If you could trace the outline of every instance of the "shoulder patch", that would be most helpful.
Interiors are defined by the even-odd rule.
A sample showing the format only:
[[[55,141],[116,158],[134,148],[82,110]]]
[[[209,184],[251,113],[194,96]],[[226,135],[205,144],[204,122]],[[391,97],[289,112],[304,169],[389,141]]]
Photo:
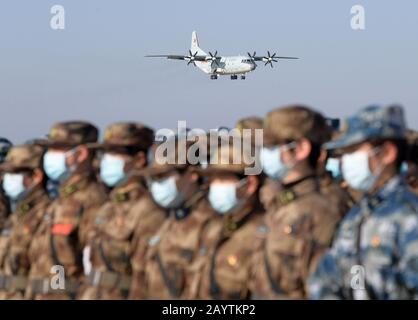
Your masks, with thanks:
[[[72,224],[67,223],[65,224],[55,224],[53,225],[51,230],[52,234],[58,235],[62,235],[67,236],[72,232],[74,227]]]
[[[297,196],[295,192],[291,191],[287,191],[282,193],[277,196],[277,199],[280,204],[284,206],[292,202],[297,199]]]

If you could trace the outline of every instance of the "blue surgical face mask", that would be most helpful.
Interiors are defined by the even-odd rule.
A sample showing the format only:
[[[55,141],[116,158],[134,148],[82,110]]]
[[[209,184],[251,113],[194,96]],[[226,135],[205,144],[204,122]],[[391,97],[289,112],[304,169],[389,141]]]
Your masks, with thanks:
[[[241,180],[241,182],[237,184],[233,183],[211,183],[209,189],[208,199],[213,209],[222,215],[228,214],[240,209],[243,203],[243,200],[238,199],[236,195],[236,190],[247,180]]]
[[[285,165],[281,158],[281,151],[292,147],[293,143],[287,145],[271,147],[272,148],[264,147],[262,148],[260,154],[260,159],[261,163],[264,173],[271,178],[275,180],[282,180],[286,177],[293,166]]]
[[[17,200],[20,196],[24,194],[26,190],[26,188],[24,185],[24,178],[23,174],[20,174],[6,173],[3,178],[3,188],[7,196],[12,200]]]
[[[43,161],[43,167],[45,172],[49,179],[56,181],[62,182],[69,178],[75,169],[75,167],[69,168],[66,163],[67,158],[68,154],[74,153],[74,150],[71,150],[67,152],[59,151],[47,151],[44,156]]]
[[[403,162],[402,162],[400,170],[401,175],[405,177],[406,176],[408,175],[409,167],[408,163],[405,161]]]
[[[340,159],[334,158],[329,158],[327,161],[326,166],[326,170],[331,173],[333,178],[336,179],[340,179],[342,175],[341,170],[341,163]]]
[[[108,154],[104,154],[101,160],[100,165],[100,177],[103,182],[109,187],[113,187],[123,180],[126,176],[124,171],[125,163],[124,159],[115,155]]]
[[[342,160],[342,172],[344,180],[348,183],[350,187],[356,190],[367,192],[371,190],[375,185],[380,174],[383,169],[378,170],[379,174],[373,174],[369,167],[369,152],[360,151],[349,154],[343,155]]]
[[[163,179],[151,181],[150,188],[151,193],[154,200],[159,205],[164,208],[177,208],[183,203],[184,199],[183,195],[179,192],[177,187],[176,180],[176,176],[171,176]]]

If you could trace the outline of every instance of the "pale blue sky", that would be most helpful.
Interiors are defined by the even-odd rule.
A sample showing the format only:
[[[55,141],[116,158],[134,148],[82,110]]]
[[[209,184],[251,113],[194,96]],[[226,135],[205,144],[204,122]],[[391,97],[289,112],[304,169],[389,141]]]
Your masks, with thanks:
[[[0,8],[0,134],[18,142],[46,134],[54,121],[80,119],[90,120],[103,128],[112,121],[127,120],[141,121],[156,128],[177,126],[177,120],[186,120],[189,127],[214,128],[220,125],[232,126],[237,119],[250,115],[264,115],[272,108],[295,102],[308,104],[330,116],[345,116],[367,104],[399,102],[406,106],[409,126],[418,128],[418,2],[411,0],[396,1],[376,0],[331,0],[303,1],[299,0],[231,1],[148,1],[126,0],[122,1],[90,0],[1,0]],[[268,49],[282,55],[300,56],[300,61],[280,61],[273,70],[262,65],[244,81],[232,81],[226,77],[216,81],[209,80],[208,76],[181,61],[153,60],[143,58],[144,54],[172,53],[185,54],[189,48],[192,30],[197,30],[201,47],[208,51],[217,51],[222,55],[244,54],[248,51],[264,54]],[[366,10],[366,31],[353,31],[350,27],[350,8],[355,4],[363,4]],[[55,4],[62,4],[66,11],[66,30],[56,32],[50,28],[50,8]]]

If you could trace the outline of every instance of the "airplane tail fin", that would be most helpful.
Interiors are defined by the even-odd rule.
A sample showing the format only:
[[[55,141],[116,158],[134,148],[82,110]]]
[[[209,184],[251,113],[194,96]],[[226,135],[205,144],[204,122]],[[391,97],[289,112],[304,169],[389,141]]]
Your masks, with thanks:
[[[199,43],[196,31],[193,31],[192,35],[191,44],[191,51],[193,54],[197,52],[199,56],[200,55],[206,55],[206,53],[199,47]]]

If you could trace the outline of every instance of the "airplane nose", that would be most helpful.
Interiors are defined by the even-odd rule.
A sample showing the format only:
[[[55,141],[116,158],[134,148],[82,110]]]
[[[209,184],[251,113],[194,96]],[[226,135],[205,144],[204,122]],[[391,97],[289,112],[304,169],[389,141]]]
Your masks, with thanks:
[[[255,70],[256,69],[256,65],[253,63],[251,66],[251,71]]]

